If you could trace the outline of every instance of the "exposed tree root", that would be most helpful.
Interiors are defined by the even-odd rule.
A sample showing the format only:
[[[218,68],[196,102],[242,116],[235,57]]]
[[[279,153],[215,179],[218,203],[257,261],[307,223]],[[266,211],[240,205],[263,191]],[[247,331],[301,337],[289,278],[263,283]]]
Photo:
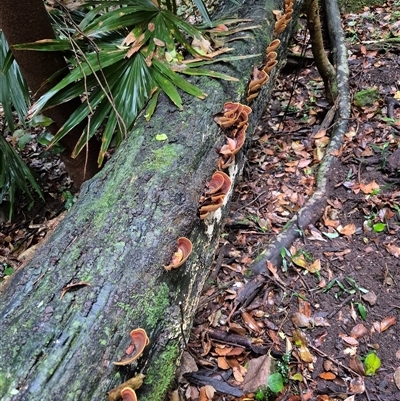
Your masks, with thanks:
[[[312,50],[317,68],[324,82],[326,97],[330,104],[333,104],[338,94],[337,87],[335,70],[330,62],[325,52],[321,27],[321,22],[319,12],[319,7],[318,0],[306,0],[304,7],[306,11],[308,27],[310,34]]]
[[[328,28],[332,43],[335,50],[334,54],[335,62],[337,69],[336,76],[338,84],[338,97],[336,105],[335,121],[330,143],[327,149],[326,154],[320,167],[317,178],[317,187],[314,193],[297,215],[293,217],[286,227],[257,259],[249,268],[256,274],[247,284],[243,289],[236,302],[236,308],[255,293],[261,289],[263,284],[269,279],[266,273],[266,265],[267,261],[276,266],[280,265],[282,261],[280,253],[282,247],[289,248],[295,239],[311,224],[317,221],[322,215],[327,201],[326,194],[329,172],[334,162],[341,147],[343,137],[346,132],[350,113],[350,102],[348,78],[349,74],[347,62],[347,51],[343,31],[341,25],[339,9],[336,1],[332,1],[327,3]],[[242,292],[246,296],[241,296]]]

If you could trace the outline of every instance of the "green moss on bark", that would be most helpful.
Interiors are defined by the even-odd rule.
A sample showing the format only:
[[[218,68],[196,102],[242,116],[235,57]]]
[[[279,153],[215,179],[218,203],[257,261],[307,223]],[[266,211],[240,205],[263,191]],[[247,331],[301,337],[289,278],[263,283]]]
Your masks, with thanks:
[[[149,392],[151,395],[144,398],[147,401],[160,401],[164,398],[175,376],[176,364],[180,351],[179,352],[178,346],[171,346],[173,345],[167,347],[157,360],[150,367],[146,373],[146,377],[144,381],[145,385],[151,387]]]

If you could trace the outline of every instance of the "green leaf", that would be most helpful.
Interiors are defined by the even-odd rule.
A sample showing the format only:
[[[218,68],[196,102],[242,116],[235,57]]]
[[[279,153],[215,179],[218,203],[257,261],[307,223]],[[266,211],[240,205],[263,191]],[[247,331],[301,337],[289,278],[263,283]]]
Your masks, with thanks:
[[[375,351],[370,351],[364,359],[365,373],[368,376],[374,376],[381,365],[381,361],[380,358],[376,355]]]
[[[181,71],[181,73],[194,76],[206,76],[235,82],[239,81],[239,79],[222,73],[210,70],[203,69],[199,69],[187,68]]]
[[[283,378],[280,372],[271,374],[268,378],[268,382],[267,380],[268,386],[273,393],[278,393],[282,391],[284,387]]]
[[[154,67],[161,73],[168,78],[168,80],[190,95],[195,96],[203,100],[206,96],[206,94],[198,88],[182,78],[168,67],[167,65],[155,59],[154,58],[153,63]]]
[[[147,105],[146,111],[144,115],[146,121],[149,121],[154,113],[157,103],[160,91],[161,90],[157,89],[149,101]]]
[[[174,85],[165,77],[154,69],[153,68],[152,73],[152,74],[158,85],[165,93],[177,107],[181,110],[183,109],[182,102],[181,98]]]
[[[168,139],[168,136],[165,134],[157,134],[156,136],[156,140],[160,141],[164,141]]]
[[[5,276],[9,276],[14,272],[14,268],[10,266],[7,266],[4,270],[4,274]]]
[[[19,137],[18,142],[18,146],[19,150],[25,149],[24,148],[29,141],[33,138],[33,135],[27,133]]]
[[[367,310],[365,306],[361,303],[356,303],[358,311],[361,317],[364,321],[367,319]]]
[[[20,50],[25,50],[44,51],[48,52],[49,51],[62,51],[69,50],[72,48],[70,40],[48,39],[42,39],[44,40],[39,40],[35,42],[14,45],[13,48]]]
[[[297,373],[290,377],[291,380],[299,381],[299,382],[303,381],[303,376],[299,373]]]
[[[377,223],[373,225],[373,228],[374,232],[381,232],[385,230],[386,226],[386,224],[384,223]]]
[[[43,115],[37,115],[32,118],[31,123],[32,126],[39,126],[46,127],[52,124],[53,122],[53,120]]]

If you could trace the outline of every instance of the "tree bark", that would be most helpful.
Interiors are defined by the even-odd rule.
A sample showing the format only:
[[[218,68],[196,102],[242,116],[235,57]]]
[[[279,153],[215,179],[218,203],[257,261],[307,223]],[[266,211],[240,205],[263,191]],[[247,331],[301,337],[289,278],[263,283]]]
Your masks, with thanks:
[[[132,132],[100,173],[83,185],[79,199],[45,245],[37,253],[32,261],[12,277],[0,300],[1,327],[0,368],[0,394],[4,401],[35,400],[106,400],[106,392],[139,372],[146,375],[143,386],[137,391],[139,399],[159,401],[164,398],[174,378],[175,367],[184,343],[181,332],[186,336],[192,323],[200,291],[208,275],[231,189],[222,208],[202,223],[197,214],[199,198],[217,166],[216,148],[226,141],[213,120],[213,115],[222,110],[225,102],[246,99],[247,83],[254,65],[260,65],[267,45],[273,38],[274,23],[272,10],[281,7],[281,1],[254,0],[235,11],[240,18],[253,18],[252,25],[259,24],[263,28],[254,32],[254,40],[234,41],[235,54],[261,54],[257,57],[220,65],[220,71],[241,78],[240,82],[234,83],[201,78],[195,82],[209,94],[205,101],[184,96],[184,112],[180,112],[164,97],[150,123],[140,119]],[[279,68],[282,64],[293,21],[282,35],[278,55],[279,65],[271,72],[269,81],[253,104],[247,136],[251,136],[269,99]],[[113,362],[121,359],[130,343],[129,332],[139,326],[147,331],[150,341],[143,356],[129,367],[114,366]],[[178,237],[187,236],[194,244],[193,252],[183,267],[168,272],[162,267],[170,263]],[[227,172],[234,183],[240,174],[245,159],[239,153],[235,163]],[[77,287],[61,296],[63,289],[74,281],[91,284]],[[167,141],[156,141],[155,136],[161,133],[168,135]],[[226,12],[233,16],[232,3],[228,3]],[[301,3],[296,3],[294,17],[298,15]]]
[[[17,2],[10,0],[2,0],[0,4],[0,26],[12,50],[14,56],[27,83],[35,98],[39,97],[54,85],[54,82],[47,81],[52,75],[61,70],[65,70],[64,76],[68,72],[66,62],[61,52],[41,52],[17,50],[11,47],[16,44],[32,42],[39,40],[55,38],[46,9],[42,0],[21,0]],[[100,144],[94,137],[89,141],[89,146],[74,159],[70,158],[73,150],[82,133],[85,123],[82,123],[60,141],[66,150],[60,155],[75,186],[79,188],[84,181],[94,176],[99,170],[97,163],[97,158],[100,148]],[[49,128],[54,135],[80,104],[79,98],[45,111],[46,116],[50,117],[54,122]]]
[[[323,40],[318,0],[305,0],[305,7],[312,48],[313,54],[317,68],[324,82],[326,98],[331,105],[333,105],[338,93],[336,78],[336,72],[329,60],[325,52]]]

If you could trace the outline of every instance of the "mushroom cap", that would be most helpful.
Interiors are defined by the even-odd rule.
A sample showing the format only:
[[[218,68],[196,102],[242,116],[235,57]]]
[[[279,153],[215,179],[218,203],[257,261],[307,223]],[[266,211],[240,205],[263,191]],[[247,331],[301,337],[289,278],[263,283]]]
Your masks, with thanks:
[[[115,365],[122,366],[130,364],[141,356],[143,352],[145,347],[149,344],[149,339],[145,330],[141,328],[138,328],[131,331],[130,334],[131,339],[131,343],[127,349],[126,353],[120,361],[113,362]]]
[[[123,401],[137,401],[137,397],[135,391],[129,387],[126,387],[121,390],[121,396]]]
[[[171,269],[179,267],[185,263],[192,251],[193,247],[192,242],[188,239],[184,237],[180,237],[177,241],[178,249],[174,254],[170,264],[163,267],[167,270],[171,270]]]
[[[280,40],[278,39],[273,39],[275,40],[271,41],[266,50],[266,54],[276,51],[280,44]]]

